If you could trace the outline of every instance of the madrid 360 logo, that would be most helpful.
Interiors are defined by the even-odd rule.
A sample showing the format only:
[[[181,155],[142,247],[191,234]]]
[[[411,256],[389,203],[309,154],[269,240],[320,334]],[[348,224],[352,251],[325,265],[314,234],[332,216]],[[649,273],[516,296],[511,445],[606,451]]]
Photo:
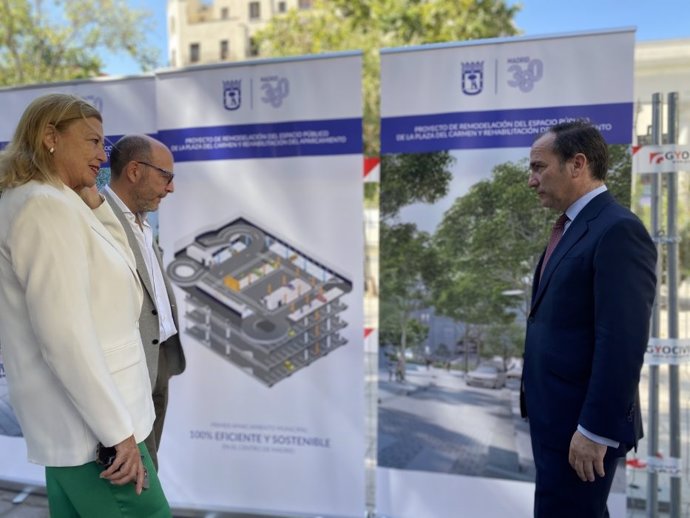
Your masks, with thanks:
[[[241,80],[230,80],[228,81],[223,81],[223,102],[225,109],[233,111],[240,108],[242,99],[241,92]]]
[[[462,91],[467,95],[476,95],[482,92],[484,82],[483,73],[484,61],[478,61],[476,62],[462,62]]]
[[[508,67],[507,71],[511,78],[507,83],[510,87],[517,88],[524,93],[528,93],[533,89],[535,84],[543,78],[543,62],[539,59],[532,59],[528,57],[516,57],[508,59]]]
[[[285,77],[273,76],[261,77],[261,89],[264,94],[261,98],[262,102],[270,105],[275,108],[279,108],[282,104],[284,99],[288,97],[290,90],[289,80]]]

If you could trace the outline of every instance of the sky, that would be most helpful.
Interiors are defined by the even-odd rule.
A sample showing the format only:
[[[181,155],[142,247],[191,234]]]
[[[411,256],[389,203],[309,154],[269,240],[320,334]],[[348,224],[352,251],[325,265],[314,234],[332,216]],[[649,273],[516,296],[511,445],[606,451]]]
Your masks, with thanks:
[[[507,0],[508,5],[521,4],[522,8],[515,18],[515,25],[527,36],[549,35],[612,28],[636,27],[636,41],[690,38],[690,0]],[[167,65],[166,0],[127,0],[131,7],[148,10],[152,15],[152,24],[155,29],[150,32],[151,42],[159,48],[161,69]],[[104,53],[105,72],[110,75],[135,75],[141,73],[140,67],[125,56],[120,56]]]

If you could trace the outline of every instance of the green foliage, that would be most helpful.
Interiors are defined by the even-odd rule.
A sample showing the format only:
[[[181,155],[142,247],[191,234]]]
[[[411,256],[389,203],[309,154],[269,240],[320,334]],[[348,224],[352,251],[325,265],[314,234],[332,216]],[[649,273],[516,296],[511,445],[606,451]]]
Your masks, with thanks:
[[[349,50],[363,50],[364,126],[365,153],[372,156],[379,155],[379,106],[380,48],[475,39],[515,35],[517,31],[512,22],[513,16],[519,11],[520,6],[508,6],[505,0],[314,0],[310,10],[291,10],[284,15],[273,18],[266,28],[255,36],[262,56],[290,56]]]
[[[407,348],[418,348],[424,341],[428,337],[429,327],[415,319],[411,319],[407,321],[406,336]]]
[[[668,233],[669,209],[669,203],[668,192],[670,175],[659,175],[655,173],[648,174],[638,174],[633,177],[633,210],[642,220],[651,232],[652,212],[652,195],[654,183],[658,181],[657,187],[659,196],[658,217],[659,232],[663,235]],[[678,176],[676,210],[675,214],[678,242],[679,271],[680,281],[685,281],[690,275],[690,211],[684,209],[690,205],[690,186],[683,178],[683,172]],[[662,270],[662,278],[665,283],[668,267],[668,247],[664,246],[659,248],[660,255],[659,260]]]
[[[610,167],[606,181],[607,186],[610,192],[619,203],[626,207],[631,207],[631,191],[632,156],[628,146],[624,145],[611,145],[609,148],[609,159]]]
[[[419,231],[414,224],[401,224],[389,225],[382,222],[380,232],[381,253],[380,274],[380,330],[382,343],[394,343],[406,347],[417,339],[416,328],[411,327],[411,316],[414,311],[428,306],[426,288],[429,278],[436,275],[434,253],[427,233]]]
[[[380,200],[380,182],[365,182],[364,185],[364,202],[365,208],[379,208]]]
[[[476,183],[467,194],[457,199],[446,213],[433,238],[438,272],[442,274],[430,284],[435,307],[439,313],[473,324],[508,324],[520,313],[527,317],[533,272],[548,239],[549,230],[554,218],[554,213],[541,207],[537,197],[527,185],[528,164],[526,159],[519,162],[499,164],[493,170],[491,179]],[[624,204],[630,200],[630,156],[625,146],[611,146],[611,167],[607,184],[613,195]]]
[[[690,276],[690,225],[686,225],[680,229],[679,233],[680,241],[678,246],[679,254],[679,266],[680,270],[679,275],[682,281]]]
[[[385,295],[392,298],[408,298],[408,295],[418,299],[424,298],[424,274],[430,270],[433,260],[429,244],[429,235],[425,232],[419,231],[413,223],[390,225],[382,223],[380,229],[380,248],[386,252],[381,255],[380,272],[382,289],[385,285]]]
[[[402,320],[395,318],[389,318],[380,324],[380,329],[379,340],[381,344],[391,344],[399,348],[404,351],[409,349],[418,350],[428,335],[429,331],[429,326],[423,324],[418,320],[414,318],[405,318]],[[399,313],[389,311],[384,313],[389,316],[399,315]],[[403,352],[397,354],[405,354]]]
[[[552,214],[540,206],[537,198],[527,185],[528,169],[527,159],[517,163],[504,163],[495,167],[491,179],[476,183],[467,194],[457,199],[446,213],[434,237],[434,244],[443,274],[432,283],[436,309],[441,313],[463,321],[478,324],[501,322],[508,323],[516,317],[514,310],[525,311],[530,291],[532,271],[544,247]],[[515,297],[505,293],[521,291],[522,295]]]
[[[381,161],[381,192],[380,207],[382,220],[386,220],[396,217],[400,209],[405,206],[416,202],[433,203],[447,195],[452,175],[448,168],[454,163],[454,158],[446,151],[432,153],[384,155]]]
[[[498,324],[489,326],[485,334],[483,351],[486,357],[499,356],[502,358],[504,366],[506,366],[510,357],[520,356],[524,349],[524,328],[515,323],[509,324]]]
[[[151,31],[149,13],[129,8],[125,0],[77,0],[44,2],[40,0],[0,0],[0,85],[5,86],[70,80],[97,76],[103,68],[103,64],[97,54],[99,48],[128,54],[146,70],[153,69],[157,64],[157,49],[145,43]]]
[[[449,169],[455,159],[446,151],[434,153],[391,155],[383,156],[381,161],[380,232],[380,328],[381,338],[390,335],[392,340],[398,332],[402,345],[407,343],[407,327],[412,311],[429,306],[427,286],[440,274],[438,270],[440,265],[428,234],[417,229],[416,225],[399,223],[395,221],[401,208],[416,202],[433,203],[447,195],[452,175]]]
[[[394,311],[394,309],[386,311],[384,307],[387,304],[382,300],[380,304],[379,337],[379,344],[390,344],[395,345],[400,343],[402,337],[402,333],[397,316],[397,312]]]

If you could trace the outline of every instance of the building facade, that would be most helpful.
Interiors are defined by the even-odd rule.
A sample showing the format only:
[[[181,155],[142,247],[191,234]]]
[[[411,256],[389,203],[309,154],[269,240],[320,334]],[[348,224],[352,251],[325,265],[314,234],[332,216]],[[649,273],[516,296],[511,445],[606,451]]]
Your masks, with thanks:
[[[670,92],[678,92],[678,143],[685,144],[690,143],[690,39],[671,39],[665,40],[636,42],[635,49],[635,75],[634,80],[635,102],[635,131],[638,145],[648,143],[645,137],[649,136],[651,130],[652,108],[652,94],[657,93],[662,94],[662,100],[665,104]],[[661,119],[665,122],[663,132],[667,134],[666,119],[666,112]]]
[[[254,34],[261,29],[275,16],[287,13],[291,9],[310,9],[313,0],[168,0],[167,9],[168,53],[169,65],[174,68],[203,63],[217,63],[227,61],[240,61],[258,56],[258,49],[254,41]]]

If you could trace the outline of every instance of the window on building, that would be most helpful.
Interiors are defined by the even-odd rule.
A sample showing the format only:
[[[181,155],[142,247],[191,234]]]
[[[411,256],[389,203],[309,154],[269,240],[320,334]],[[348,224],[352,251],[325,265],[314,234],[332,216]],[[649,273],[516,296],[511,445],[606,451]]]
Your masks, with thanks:
[[[170,64],[173,68],[177,67],[176,53],[177,52],[173,49],[171,53],[171,60]]]
[[[175,17],[173,16],[171,16],[169,22],[170,26],[169,30],[171,35],[175,33]]]
[[[287,10],[287,4],[285,1],[282,1],[278,2],[278,12],[281,13],[285,13]]]
[[[227,60],[229,57],[229,44],[228,40],[221,40],[220,43],[220,59],[223,60]]]
[[[249,3],[249,19],[252,20],[260,19],[261,16],[260,11],[260,2],[258,1],[253,1]]]
[[[298,5],[299,9],[308,9],[312,7],[312,0],[299,0]]]
[[[259,55],[259,50],[258,45],[256,41],[252,36],[249,41],[249,47],[247,50],[247,56],[250,57],[254,57]]]
[[[191,43],[189,47],[190,59],[190,63],[194,63],[199,62],[200,58],[200,44],[198,43]]]
[[[222,9],[221,7],[221,19],[228,19],[229,15],[229,10],[227,7],[223,7]]]

